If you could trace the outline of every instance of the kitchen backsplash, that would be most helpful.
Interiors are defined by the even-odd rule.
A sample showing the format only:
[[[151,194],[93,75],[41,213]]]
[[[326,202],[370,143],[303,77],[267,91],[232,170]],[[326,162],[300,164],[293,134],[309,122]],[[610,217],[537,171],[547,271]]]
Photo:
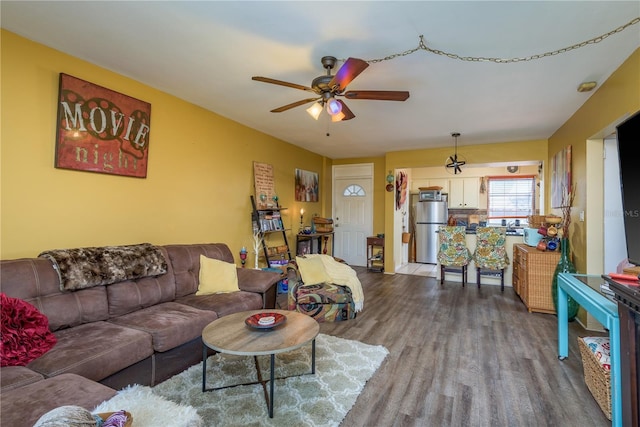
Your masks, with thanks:
[[[463,225],[469,225],[469,215],[477,215],[480,222],[481,221],[486,221],[486,217],[487,211],[483,209],[472,210],[468,209],[455,209],[449,208],[448,213],[450,217],[453,216],[456,220],[458,224]]]

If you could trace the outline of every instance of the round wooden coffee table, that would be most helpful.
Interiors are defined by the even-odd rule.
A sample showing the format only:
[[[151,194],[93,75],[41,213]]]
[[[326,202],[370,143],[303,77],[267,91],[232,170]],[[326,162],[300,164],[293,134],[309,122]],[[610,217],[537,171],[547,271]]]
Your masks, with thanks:
[[[316,320],[307,315],[292,311],[269,309],[262,310],[244,311],[225,316],[215,320],[205,327],[202,333],[203,349],[203,392],[215,390],[226,387],[206,389],[206,370],[207,348],[223,353],[236,355],[253,356],[255,360],[258,377],[258,381],[239,385],[262,384],[269,409],[269,417],[273,418],[275,354],[288,352],[312,342],[312,361],[311,374],[315,374],[315,339],[319,332],[319,325]],[[262,313],[278,313],[286,316],[286,320],[280,324],[270,329],[259,329],[246,325],[245,320],[251,316]],[[257,358],[260,355],[270,355],[270,390],[267,394],[266,381],[262,379]]]

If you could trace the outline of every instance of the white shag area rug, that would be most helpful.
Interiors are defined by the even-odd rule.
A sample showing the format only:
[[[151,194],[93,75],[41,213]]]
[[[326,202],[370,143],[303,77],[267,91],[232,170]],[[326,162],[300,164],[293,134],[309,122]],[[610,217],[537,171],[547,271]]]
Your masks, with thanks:
[[[146,386],[134,385],[118,391],[117,395],[97,406],[91,413],[115,412],[123,409],[131,413],[133,417],[133,427],[169,426],[178,427],[202,427],[206,425],[195,409],[191,406],[179,405],[153,393],[152,388]]]
[[[316,374],[311,376],[311,344],[290,352],[276,355],[275,378],[291,375],[304,375],[275,380],[274,418],[269,418],[263,387],[259,384],[238,386],[214,391],[202,392],[202,364],[196,365],[152,388],[135,386],[124,390],[92,412],[98,412],[125,409],[132,413],[134,418],[133,427],[159,426],[185,427],[200,426],[249,427],[253,426],[302,427],[321,427],[338,426],[351,408],[367,382],[379,367],[389,352],[384,346],[369,345],[356,341],[320,334],[316,340]],[[207,359],[207,388],[239,384],[257,380],[254,358],[221,354],[216,354]],[[269,379],[269,356],[260,356],[259,361],[263,379]]]

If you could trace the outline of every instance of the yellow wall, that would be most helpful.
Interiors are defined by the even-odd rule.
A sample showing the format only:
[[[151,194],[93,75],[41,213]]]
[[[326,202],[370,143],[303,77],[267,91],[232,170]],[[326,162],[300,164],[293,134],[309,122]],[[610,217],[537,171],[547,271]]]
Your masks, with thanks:
[[[572,210],[572,224],[570,232],[571,246],[575,265],[578,271],[584,273],[588,271],[587,264],[587,252],[589,244],[594,241],[593,236],[588,236],[587,229],[591,228],[595,232],[602,232],[602,222],[595,224],[589,224],[589,216],[587,215],[584,222],[579,222],[579,213],[587,209],[587,196],[592,194],[588,189],[589,175],[587,171],[587,140],[595,136],[603,137],[608,135],[600,135],[602,130],[608,128],[623,117],[640,110],[640,49],[637,49],[599,88],[571,118],[549,138],[549,158],[568,145],[572,145],[572,168],[573,180],[576,189],[574,202]]]
[[[289,208],[284,221],[298,232],[300,208],[330,216],[330,160],[256,131],[133,80],[2,30],[1,59],[1,191],[0,258],[30,257],[48,249],[150,242],[156,244],[214,242],[228,243],[236,259],[241,246],[252,247],[249,195],[253,193],[253,161],[273,164],[275,184],[282,206]],[[59,73],[63,72],[150,103],[151,107],[151,126],[147,179],[141,179],[54,168],[54,156]],[[294,202],[294,168],[319,172],[321,184],[319,204]],[[249,265],[254,265],[250,254]]]
[[[387,170],[441,165],[450,153],[450,147],[387,153],[385,157],[332,160],[263,134],[145,85],[3,30],[1,58],[1,102],[0,253],[2,259],[37,255],[40,251],[56,248],[149,242],[157,244],[173,243],[226,242],[236,257],[241,246],[251,247],[250,205],[248,195],[253,193],[252,161],[269,163],[274,166],[276,187],[282,205],[289,209],[284,221],[297,232],[300,209],[331,217],[331,169],[333,164],[374,163],[374,233],[385,232],[388,246],[393,242],[393,193],[384,192]],[[148,173],[146,180],[59,169],[54,169],[55,130],[59,75],[60,71],[150,103],[152,107]],[[573,146],[573,166],[575,181],[585,181],[586,140],[623,115],[640,109],[640,54],[637,50],[550,139],[459,147],[459,153],[475,163],[507,162],[542,158],[547,160],[568,143]],[[321,185],[319,203],[295,203],[293,189],[295,168],[319,172]],[[574,247],[577,269],[584,272],[585,247]],[[577,186],[574,216],[584,207],[586,197]],[[586,234],[581,228],[575,242],[586,242]],[[387,256],[385,270],[393,271],[393,258]],[[390,245],[386,253],[394,253]]]

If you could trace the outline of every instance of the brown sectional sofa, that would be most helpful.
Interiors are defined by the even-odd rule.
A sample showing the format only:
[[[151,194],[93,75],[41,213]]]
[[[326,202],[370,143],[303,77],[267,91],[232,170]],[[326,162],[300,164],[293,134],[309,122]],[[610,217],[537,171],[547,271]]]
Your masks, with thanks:
[[[71,291],[61,291],[59,277],[50,259],[30,258],[0,261],[0,291],[11,297],[21,299],[33,305],[48,318],[50,330],[56,335],[57,343],[51,350],[23,367],[0,367],[1,393],[1,424],[13,427],[29,426],[50,409],[66,404],[77,404],[90,410],[128,384],[154,385],[199,362],[202,357],[201,331],[207,324],[221,316],[245,310],[275,307],[276,285],[280,278],[278,273],[248,269],[237,269],[240,292],[197,296],[200,255],[233,263],[233,256],[226,244],[213,243],[209,244],[169,245],[159,247],[167,263],[167,274]]]

